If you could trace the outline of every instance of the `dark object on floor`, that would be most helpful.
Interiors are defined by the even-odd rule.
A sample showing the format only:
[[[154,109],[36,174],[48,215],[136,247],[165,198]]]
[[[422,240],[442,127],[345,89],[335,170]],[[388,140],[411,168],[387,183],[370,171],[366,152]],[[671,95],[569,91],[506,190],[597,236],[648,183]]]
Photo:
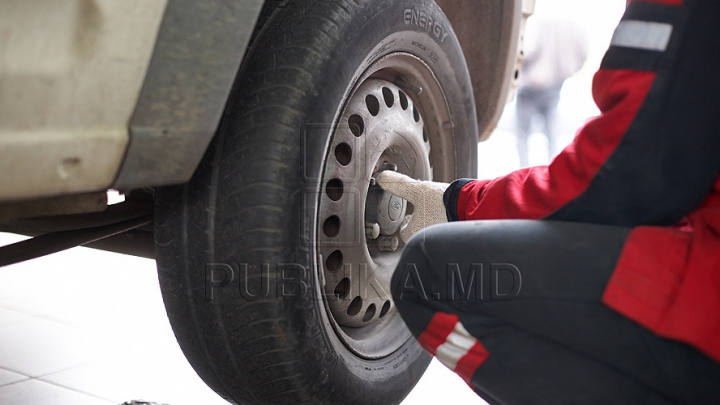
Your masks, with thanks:
[[[131,401],[127,401],[119,405],[169,405],[167,404],[161,404],[154,402],[150,402],[139,400],[133,400]]]

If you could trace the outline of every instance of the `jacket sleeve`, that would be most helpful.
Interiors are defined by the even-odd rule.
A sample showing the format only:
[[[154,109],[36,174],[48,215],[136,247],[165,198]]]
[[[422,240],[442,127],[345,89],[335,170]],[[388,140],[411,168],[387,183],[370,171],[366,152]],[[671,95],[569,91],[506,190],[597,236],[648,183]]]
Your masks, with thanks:
[[[612,42],[593,81],[593,97],[602,114],[589,121],[578,131],[574,140],[549,165],[522,169],[493,180],[457,180],[446,190],[445,199],[448,217],[454,220],[491,219],[547,219],[589,222],[624,226],[673,224],[695,208],[708,193],[720,171],[720,55],[710,50],[720,48],[720,31],[714,28],[720,18],[720,2],[657,0],[654,2],[631,2],[615,32]]]

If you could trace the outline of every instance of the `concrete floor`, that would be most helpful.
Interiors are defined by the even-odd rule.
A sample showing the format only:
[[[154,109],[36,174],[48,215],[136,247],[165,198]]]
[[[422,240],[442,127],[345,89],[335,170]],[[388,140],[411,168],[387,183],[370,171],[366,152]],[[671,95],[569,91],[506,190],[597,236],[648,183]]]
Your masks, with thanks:
[[[177,345],[164,312],[156,277],[153,261],[81,248],[0,269],[0,402],[4,405],[99,405],[118,404],[131,399],[146,399],[174,405],[226,405],[224,401],[202,383],[190,367]],[[20,238],[5,234],[0,236],[0,245]]]

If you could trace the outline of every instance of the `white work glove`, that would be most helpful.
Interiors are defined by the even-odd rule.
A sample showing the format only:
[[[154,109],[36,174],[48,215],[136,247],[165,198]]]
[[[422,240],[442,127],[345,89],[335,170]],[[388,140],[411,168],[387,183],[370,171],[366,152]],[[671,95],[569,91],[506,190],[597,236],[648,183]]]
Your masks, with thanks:
[[[408,176],[387,169],[376,176],[377,183],[385,190],[413,204],[414,211],[408,222],[403,224],[400,231],[401,239],[406,242],[421,229],[435,224],[447,222],[446,211],[443,200],[443,195],[449,186],[448,183],[415,180]]]

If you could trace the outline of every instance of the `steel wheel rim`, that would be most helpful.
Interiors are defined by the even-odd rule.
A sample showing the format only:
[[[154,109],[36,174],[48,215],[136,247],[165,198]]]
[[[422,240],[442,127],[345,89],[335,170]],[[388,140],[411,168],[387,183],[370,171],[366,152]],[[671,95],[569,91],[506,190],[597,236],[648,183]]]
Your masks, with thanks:
[[[385,357],[401,347],[411,336],[395,308],[391,298],[390,279],[400,256],[402,242],[399,238],[399,228],[410,207],[404,201],[385,192],[373,184],[373,174],[389,168],[418,179],[429,180],[433,178],[433,153],[436,161],[448,147],[446,132],[452,128],[445,96],[430,69],[422,60],[406,53],[396,53],[381,58],[362,75],[347,101],[332,135],[326,155],[319,201],[316,243],[318,266],[325,306],[334,329],[345,345],[358,356],[370,359]],[[382,236],[375,238],[378,227]],[[448,167],[441,167],[441,171],[448,172]]]

